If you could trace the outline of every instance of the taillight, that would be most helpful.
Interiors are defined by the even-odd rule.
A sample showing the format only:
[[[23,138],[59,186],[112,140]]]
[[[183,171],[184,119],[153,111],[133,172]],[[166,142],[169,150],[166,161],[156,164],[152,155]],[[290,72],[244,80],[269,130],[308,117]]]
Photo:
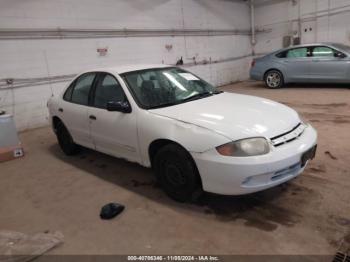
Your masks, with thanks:
[[[251,65],[251,67],[254,67],[256,63],[256,61],[254,60],[252,60]]]

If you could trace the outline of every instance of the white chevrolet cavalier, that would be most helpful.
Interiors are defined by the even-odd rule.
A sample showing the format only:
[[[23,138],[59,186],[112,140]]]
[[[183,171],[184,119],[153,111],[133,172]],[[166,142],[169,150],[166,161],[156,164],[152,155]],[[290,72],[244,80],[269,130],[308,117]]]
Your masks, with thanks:
[[[267,189],[288,181],[302,173],[307,163],[314,158],[316,150],[317,133],[310,125],[303,123],[296,112],[287,106],[262,98],[221,92],[200,78],[180,68],[161,65],[159,66],[141,66],[121,67],[90,71],[80,74],[67,88],[61,96],[51,98],[48,103],[50,118],[59,143],[65,154],[72,155],[78,151],[79,145],[134,162],[146,167],[153,167],[158,181],[169,196],[178,201],[185,201],[201,190],[224,195],[242,195]]]

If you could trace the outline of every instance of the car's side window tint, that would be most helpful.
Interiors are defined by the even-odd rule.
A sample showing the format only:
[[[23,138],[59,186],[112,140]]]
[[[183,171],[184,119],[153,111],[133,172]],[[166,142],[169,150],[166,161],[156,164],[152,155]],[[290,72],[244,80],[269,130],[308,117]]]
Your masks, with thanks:
[[[289,51],[284,51],[282,52],[277,54],[276,57],[281,58],[286,58],[287,56],[287,52]]]
[[[318,47],[314,47],[313,50],[313,57],[334,57],[334,50],[328,47],[320,46]]]
[[[287,52],[287,58],[303,58],[308,57],[308,48],[304,47],[306,48],[300,48],[292,49]]]
[[[82,105],[88,105],[89,101],[89,94],[90,90],[95,78],[96,74],[97,73],[87,73],[78,78],[74,87],[71,98],[71,102],[76,103]]]
[[[124,102],[125,100],[125,95],[123,90],[116,78],[111,75],[107,74],[99,81],[99,82],[96,87],[93,104],[93,106],[98,108],[105,109],[106,109],[108,101],[109,102]]]

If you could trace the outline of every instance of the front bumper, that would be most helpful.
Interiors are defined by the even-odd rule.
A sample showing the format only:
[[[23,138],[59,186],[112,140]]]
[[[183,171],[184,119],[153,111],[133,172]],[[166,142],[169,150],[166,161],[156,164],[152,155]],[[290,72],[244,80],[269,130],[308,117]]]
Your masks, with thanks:
[[[316,145],[317,141],[317,134],[314,128],[308,126],[300,137],[296,140],[278,147],[272,147],[271,152],[267,155],[251,157],[226,157],[222,156],[214,149],[201,153],[191,153],[197,165],[202,181],[204,191],[218,194],[229,195],[242,195],[261,191],[278,185],[286,182],[294,178],[303,172],[306,166],[302,167],[301,160],[303,154]]]

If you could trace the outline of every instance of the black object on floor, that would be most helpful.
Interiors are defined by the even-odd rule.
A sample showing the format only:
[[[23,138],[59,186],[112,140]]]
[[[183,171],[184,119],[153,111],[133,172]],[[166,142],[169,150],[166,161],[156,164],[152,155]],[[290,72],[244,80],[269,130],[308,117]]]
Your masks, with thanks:
[[[106,220],[112,219],[113,218],[120,214],[125,208],[126,207],[122,205],[117,203],[110,203],[102,207],[100,214],[100,218]]]

